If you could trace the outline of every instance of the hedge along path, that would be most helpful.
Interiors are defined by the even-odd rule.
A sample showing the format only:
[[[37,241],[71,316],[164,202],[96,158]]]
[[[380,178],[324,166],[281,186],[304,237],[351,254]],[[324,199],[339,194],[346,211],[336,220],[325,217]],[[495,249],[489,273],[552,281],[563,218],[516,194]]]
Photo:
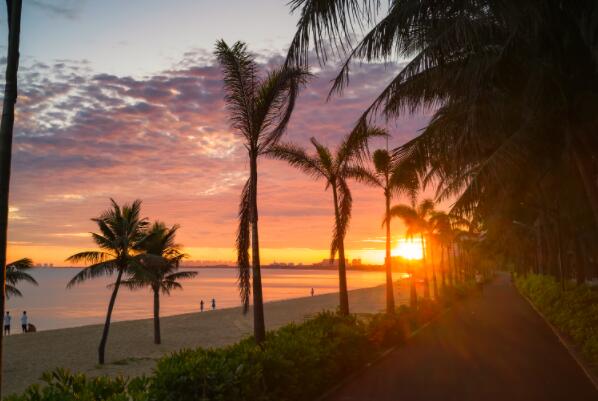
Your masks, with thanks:
[[[92,376],[103,375],[137,376],[151,373],[157,359],[171,352],[186,348],[209,347],[219,347],[232,344],[252,334],[252,314],[243,315],[240,307],[199,313],[183,314],[161,318],[163,345],[153,345],[153,319],[114,322],[111,326],[111,336],[107,345],[106,365],[100,366],[96,364],[97,347],[103,325],[92,325],[73,328],[44,331],[10,336],[5,338],[4,384],[5,394],[20,393],[29,385],[39,380],[43,372],[60,367]],[[338,293],[332,293],[315,296],[265,303],[266,326],[269,331],[293,322],[299,323],[321,311],[336,310],[338,303]],[[350,305],[352,313],[377,313],[386,310],[385,285],[350,291]],[[398,305],[408,303],[408,287],[404,284],[395,284],[395,296]],[[148,296],[148,308],[152,306]]]

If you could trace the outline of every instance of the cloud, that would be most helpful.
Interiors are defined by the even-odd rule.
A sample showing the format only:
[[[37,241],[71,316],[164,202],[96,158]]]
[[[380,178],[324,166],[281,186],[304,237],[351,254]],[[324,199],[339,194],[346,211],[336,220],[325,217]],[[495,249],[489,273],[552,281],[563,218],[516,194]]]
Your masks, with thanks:
[[[28,218],[22,222],[11,215],[10,237],[14,241],[30,241],[36,244],[79,246],[92,246],[86,232],[96,229],[90,220],[109,206],[110,196],[121,202],[144,199],[143,215],[182,225],[179,241],[189,247],[233,247],[235,238],[238,197],[248,174],[246,151],[239,136],[230,130],[224,105],[220,70],[204,50],[189,51],[172,69],[141,78],[91,73],[86,63],[61,60],[52,65],[32,62],[20,70],[20,92],[15,130],[11,199]],[[332,227],[332,198],[322,182],[315,182],[282,162],[264,159],[260,161],[259,196],[262,243],[269,248],[327,248]],[[333,147],[351,128],[360,114],[397,70],[397,65],[368,64],[354,68],[350,88],[340,97],[325,101],[336,69],[323,69],[300,96],[285,139],[307,146],[312,136]],[[379,237],[382,211],[381,194],[355,185],[353,219],[348,240],[357,245],[362,239]],[[394,136],[392,147],[410,138],[428,121],[424,115],[395,122],[388,127]],[[263,70],[279,64],[281,55],[261,56]],[[56,235],[56,227],[70,226],[71,233]]]
[[[81,9],[85,2],[84,0],[54,0],[54,4],[47,1],[37,0],[29,0],[29,3],[33,6],[51,15],[58,16],[70,19],[74,19],[78,17]]]

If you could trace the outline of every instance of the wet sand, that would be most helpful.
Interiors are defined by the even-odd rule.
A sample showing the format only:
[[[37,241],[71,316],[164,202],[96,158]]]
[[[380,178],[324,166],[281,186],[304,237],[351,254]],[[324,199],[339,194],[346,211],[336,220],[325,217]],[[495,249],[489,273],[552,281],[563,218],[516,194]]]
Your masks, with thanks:
[[[148,319],[118,322],[111,325],[106,354],[106,363],[103,367],[97,364],[97,350],[103,326],[94,325],[14,335],[4,338],[4,373],[3,378],[4,394],[20,392],[40,378],[43,372],[57,367],[61,367],[91,375],[120,375],[133,376],[151,373],[157,359],[169,353],[183,348],[206,347],[218,347],[234,343],[252,333],[252,314],[243,315],[241,308],[229,308],[209,312],[184,314],[161,318],[162,345],[153,345],[153,320]],[[271,330],[292,322],[301,322],[323,310],[336,310],[338,303],[338,294],[334,293],[265,303],[266,329]],[[384,286],[350,291],[351,313],[373,313],[383,311],[385,307],[385,295]],[[407,287],[395,285],[395,296],[397,304],[409,302]]]

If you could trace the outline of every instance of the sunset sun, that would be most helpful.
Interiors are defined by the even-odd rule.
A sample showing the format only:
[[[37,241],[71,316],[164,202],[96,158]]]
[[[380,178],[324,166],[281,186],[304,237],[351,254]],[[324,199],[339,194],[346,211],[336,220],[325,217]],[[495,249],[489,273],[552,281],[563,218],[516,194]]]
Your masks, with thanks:
[[[399,256],[405,259],[410,260],[422,260],[422,253],[421,240],[416,238],[408,239],[404,238],[398,240],[396,245],[391,252],[392,256]]]

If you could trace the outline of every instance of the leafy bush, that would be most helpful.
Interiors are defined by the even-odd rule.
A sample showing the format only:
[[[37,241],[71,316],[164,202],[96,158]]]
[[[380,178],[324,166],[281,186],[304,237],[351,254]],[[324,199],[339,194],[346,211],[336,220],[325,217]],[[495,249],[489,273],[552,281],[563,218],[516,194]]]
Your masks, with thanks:
[[[37,384],[32,385],[20,396],[13,395],[6,397],[4,401],[148,401],[148,380],[144,377],[135,378],[130,380],[122,377],[111,378],[106,376],[88,378],[83,374],[74,374],[64,369],[57,369],[51,372],[44,373],[41,380],[46,383],[43,387]]]
[[[552,277],[539,275],[529,275],[525,277],[518,277],[515,282],[519,290],[530,299],[546,318],[560,330],[571,338],[575,344],[579,346],[583,354],[594,363],[598,363],[598,291],[585,285],[571,286],[563,293],[558,281]]]
[[[377,356],[383,348],[403,342],[412,330],[434,317],[439,311],[439,306],[429,302],[422,302],[416,312],[402,305],[394,315],[376,314],[367,322],[354,316],[343,316],[333,313],[323,313],[301,324],[290,324],[267,334],[266,341],[258,347],[251,337],[230,346],[217,349],[203,349],[183,350],[164,357],[159,360],[152,376],[132,379],[106,377],[88,378],[82,374],[76,374],[60,369],[44,374],[43,385],[33,384],[20,396],[15,395],[8,397],[7,401],[202,401],[206,400],[223,401],[293,401],[313,399],[329,387]]]
[[[367,339],[365,325],[353,317],[343,317],[330,313],[324,313],[301,325],[291,324],[268,334],[265,343],[260,347],[256,346],[250,338],[232,346],[216,350],[202,350],[182,351],[163,359],[158,363],[151,387],[152,399],[159,400],[295,400],[308,399],[319,393],[329,383],[339,379],[348,372],[364,364],[374,349]]]

